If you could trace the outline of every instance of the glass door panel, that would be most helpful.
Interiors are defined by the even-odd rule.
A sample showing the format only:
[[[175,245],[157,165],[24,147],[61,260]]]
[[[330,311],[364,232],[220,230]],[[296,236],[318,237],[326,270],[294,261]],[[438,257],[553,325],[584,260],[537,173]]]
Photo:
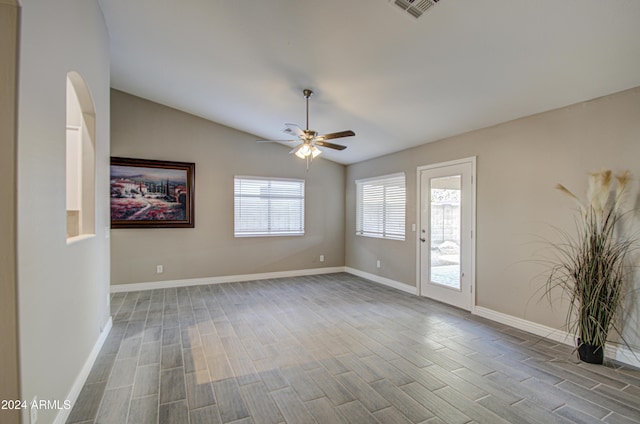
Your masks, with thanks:
[[[436,178],[431,178],[430,183],[430,248],[429,263],[431,283],[459,290],[461,289],[460,253],[461,237],[461,215],[460,211],[461,191],[461,174]]]

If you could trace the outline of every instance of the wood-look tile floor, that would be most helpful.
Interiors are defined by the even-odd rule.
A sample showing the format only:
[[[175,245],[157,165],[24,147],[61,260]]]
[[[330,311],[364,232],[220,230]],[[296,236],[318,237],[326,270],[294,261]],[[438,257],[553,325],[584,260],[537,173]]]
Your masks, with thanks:
[[[233,423],[365,423],[627,423],[640,423],[640,371],[617,363],[595,366],[578,362],[570,348],[509,327],[486,320],[424,298],[413,296],[345,273],[337,274],[113,294],[111,300],[113,326],[67,423],[165,423],[188,424]]]

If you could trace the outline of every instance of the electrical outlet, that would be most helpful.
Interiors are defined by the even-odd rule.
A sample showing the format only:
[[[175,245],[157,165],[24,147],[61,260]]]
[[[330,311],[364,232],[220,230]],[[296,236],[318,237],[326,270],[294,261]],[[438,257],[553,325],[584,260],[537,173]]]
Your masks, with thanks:
[[[156,273],[160,274],[163,273],[163,265],[157,265],[156,268]]]
[[[377,268],[380,268],[381,267],[381,263],[380,260],[377,260],[376,263]]]
[[[37,423],[38,415],[38,400],[36,395],[31,402],[30,407],[30,424],[35,424]]]
[[[326,261],[325,260],[325,256],[324,255],[320,255],[319,257],[319,261],[322,262]]]

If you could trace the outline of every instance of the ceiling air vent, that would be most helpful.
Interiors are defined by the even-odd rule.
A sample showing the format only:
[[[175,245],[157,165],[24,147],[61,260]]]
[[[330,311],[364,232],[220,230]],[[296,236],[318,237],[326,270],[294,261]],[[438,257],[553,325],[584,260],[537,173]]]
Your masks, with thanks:
[[[416,19],[419,17],[436,3],[440,0],[389,0],[389,2],[394,4]]]

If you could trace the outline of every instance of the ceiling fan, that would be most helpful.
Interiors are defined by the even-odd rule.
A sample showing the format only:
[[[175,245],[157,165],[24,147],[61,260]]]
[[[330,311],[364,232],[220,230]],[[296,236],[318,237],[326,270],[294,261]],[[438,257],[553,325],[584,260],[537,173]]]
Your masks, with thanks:
[[[321,154],[321,150],[317,146],[329,148],[337,150],[345,150],[346,146],[325,141],[328,140],[346,137],[355,136],[355,132],[348,130],[320,135],[315,131],[309,129],[309,98],[313,95],[313,91],[309,89],[304,89],[303,94],[306,100],[306,129],[301,129],[297,124],[285,124],[283,132],[292,136],[297,136],[298,140],[258,140],[258,142],[302,142],[288,153],[295,154],[298,158],[310,160]]]

